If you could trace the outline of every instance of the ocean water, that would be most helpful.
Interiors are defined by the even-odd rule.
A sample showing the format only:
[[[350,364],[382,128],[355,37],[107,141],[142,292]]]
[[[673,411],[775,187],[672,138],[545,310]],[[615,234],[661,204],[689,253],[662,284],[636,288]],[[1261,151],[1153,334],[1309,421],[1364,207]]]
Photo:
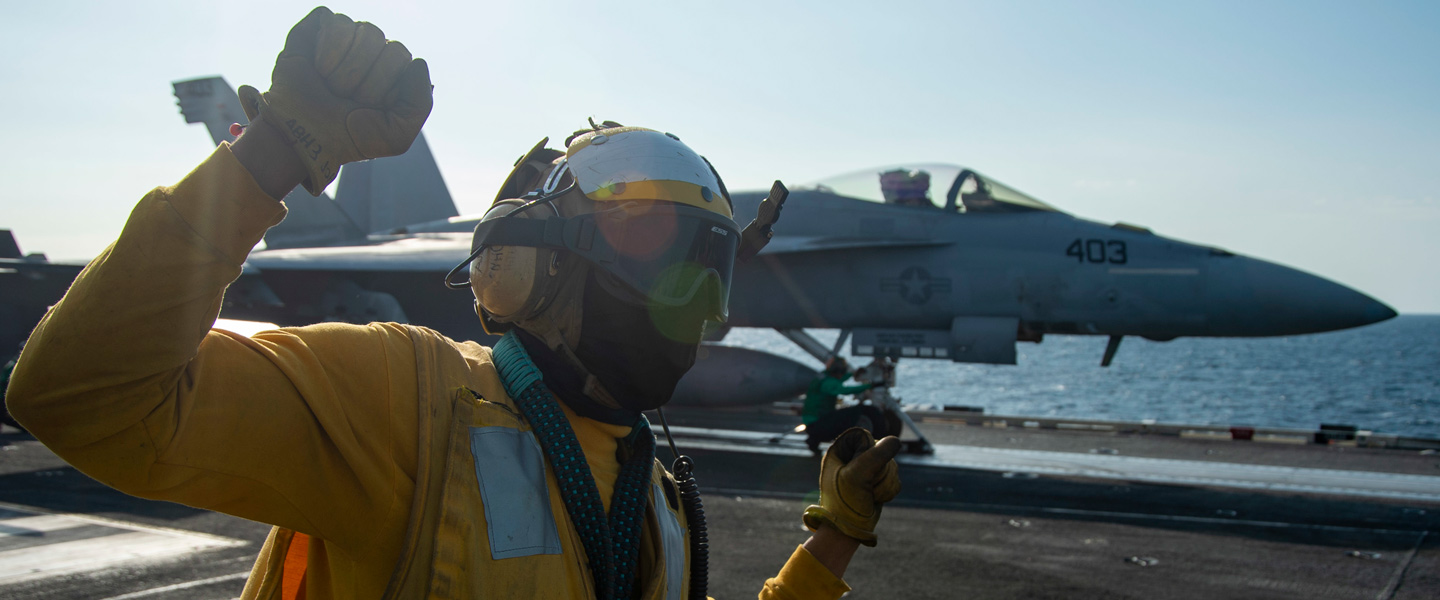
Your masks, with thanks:
[[[1126,420],[1154,419],[1158,422],[1316,429],[1321,424],[1345,424],[1384,433],[1440,438],[1440,315],[1403,315],[1382,323],[1350,330],[1310,335],[1256,339],[1184,338],[1162,343],[1126,337],[1109,369],[1099,367],[1107,339],[1093,336],[1047,336],[1041,344],[1019,343],[1017,366],[963,364],[937,360],[901,359],[894,392],[907,404],[978,406],[993,414]],[[818,368],[819,363],[773,330],[735,329],[722,342],[785,355]],[[808,330],[828,346],[838,336],[838,330]],[[869,361],[868,356],[850,361],[857,367]]]

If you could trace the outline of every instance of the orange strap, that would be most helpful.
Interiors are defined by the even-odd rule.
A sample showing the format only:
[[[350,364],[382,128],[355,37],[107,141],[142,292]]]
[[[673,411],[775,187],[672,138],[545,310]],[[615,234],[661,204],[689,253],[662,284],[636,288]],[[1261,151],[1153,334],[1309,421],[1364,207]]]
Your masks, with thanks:
[[[305,578],[308,565],[308,548],[310,539],[308,535],[297,532],[293,536],[286,553],[282,574],[281,591],[281,600],[305,600],[306,596],[305,587]]]

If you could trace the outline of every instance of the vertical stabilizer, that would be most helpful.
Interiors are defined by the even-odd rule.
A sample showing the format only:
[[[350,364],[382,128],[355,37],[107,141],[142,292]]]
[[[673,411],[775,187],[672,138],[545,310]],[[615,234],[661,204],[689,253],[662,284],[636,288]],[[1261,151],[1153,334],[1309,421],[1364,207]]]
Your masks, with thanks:
[[[23,255],[11,230],[5,229],[0,231],[0,258],[17,259],[23,258]]]
[[[336,201],[362,230],[368,232],[383,232],[407,225],[446,219],[459,215],[422,132],[406,153],[398,156],[348,164],[342,167],[336,192]]]
[[[187,123],[203,123],[217,146],[223,141],[234,142],[235,136],[230,135],[229,126],[233,123],[249,124],[233,88],[221,76],[212,76],[172,82],[174,93],[181,112]]]

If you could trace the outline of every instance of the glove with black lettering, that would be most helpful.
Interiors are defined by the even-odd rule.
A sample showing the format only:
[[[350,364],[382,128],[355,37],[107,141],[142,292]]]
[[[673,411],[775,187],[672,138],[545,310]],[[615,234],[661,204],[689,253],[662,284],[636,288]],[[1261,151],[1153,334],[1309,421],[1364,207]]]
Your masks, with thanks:
[[[242,106],[252,123],[262,118],[288,138],[308,173],[303,186],[316,197],[336,178],[341,164],[405,153],[417,136],[432,108],[432,86],[424,59],[412,59],[410,52],[398,41],[387,41],[381,29],[367,22],[358,22],[319,6],[292,28],[274,67],[270,90],[262,94],[252,86],[241,86],[238,93]]]
[[[876,545],[875,529],[881,513],[881,506],[898,495],[900,488],[897,463],[893,460],[902,446],[897,438],[890,436],[877,443],[869,431],[862,428],[851,428],[840,435],[828,449],[821,463],[819,504],[807,507],[803,519],[807,529],[818,530],[822,524],[828,523],[844,534],[872,547]]]

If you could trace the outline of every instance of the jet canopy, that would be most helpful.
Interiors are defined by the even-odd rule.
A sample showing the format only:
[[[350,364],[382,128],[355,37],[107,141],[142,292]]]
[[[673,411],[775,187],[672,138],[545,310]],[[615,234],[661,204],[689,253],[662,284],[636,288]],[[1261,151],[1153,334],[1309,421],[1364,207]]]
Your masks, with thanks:
[[[1054,207],[970,169],[956,165],[932,163],[902,165],[852,172],[811,183],[801,188],[872,202],[964,213],[1011,213],[1041,211],[1060,212]]]

